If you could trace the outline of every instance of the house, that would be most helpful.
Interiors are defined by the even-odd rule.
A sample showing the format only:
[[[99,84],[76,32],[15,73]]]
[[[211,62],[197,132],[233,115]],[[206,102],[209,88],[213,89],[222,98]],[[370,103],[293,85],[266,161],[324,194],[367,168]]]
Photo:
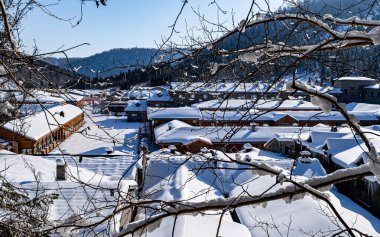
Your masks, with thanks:
[[[199,121],[199,125],[203,126],[218,125],[227,125],[231,126],[235,125],[240,126],[247,126],[253,122],[259,125],[263,125],[266,124],[270,126],[290,126],[294,125],[301,126],[314,126],[320,123],[326,124],[332,126],[339,126],[347,122],[344,116],[338,111],[333,111],[327,114],[320,111],[262,111],[251,109],[252,110],[218,111],[201,111],[202,118]],[[349,113],[355,116],[360,121],[360,125],[367,126],[380,124],[379,116],[377,112],[367,111],[349,111]]]
[[[154,129],[154,142],[160,147],[167,147],[171,145],[175,145],[179,151],[183,151],[198,152],[203,147],[215,149],[220,149],[227,152],[234,152],[241,150],[245,143],[249,143],[256,147],[263,147],[263,145],[277,133],[293,133],[297,134],[306,131],[318,130],[321,128],[305,127],[279,127],[259,126],[253,125],[250,127],[208,126],[197,127],[178,120],[173,120],[173,121],[160,125]]]
[[[304,99],[289,99],[282,101],[278,100],[264,101],[260,101],[260,100],[256,103],[254,108],[261,111],[275,110],[276,111],[320,111],[320,110],[319,106],[314,106],[311,102],[303,100]]]
[[[264,99],[276,98],[280,92],[285,92],[283,86],[271,88],[269,88],[269,84],[261,83],[239,82],[222,82],[218,83],[200,82],[172,82],[170,85],[170,94],[173,98],[180,106],[189,105],[198,102],[217,99],[256,99],[258,95],[266,97]]]
[[[202,111],[206,110],[209,111],[223,111],[232,110],[245,109],[247,110],[252,109],[252,102],[251,100],[239,99],[215,99],[213,100],[209,100],[197,103],[195,103],[191,106],[199,108]]]
[[[363,91],[363,102],[369,103],[373,103],[380,104],[380,86],[379,84],[376,84],[372,85],[366,86],[362,89]]]
[[[293,158],[299,157],[300,151],[306,150],[311,152],[312,156],[318,159],[329,174],[339,169],[350,168],[355,167],[368,162],[368,150],[360,137],[353,135],[350,128],[339,128],[332,131],[313,131],[302,136],[303,137],[288,136],[284,140],[282,134],[278,134],[265,144],[265,149],[275,152],[280,152],[284,154],[283,150],[287,147],[292,151],[296,148]],[[380,200],[380,186],[375,176],[367,176],[363,178],[336,184],[339,191],[358,203],[368,210],[376,216],[380,216],[380,206],[378,200]],[[380,150],[379,133],[374,131],[371,133],[367,133],[367,138]]]
[[[357,112],[362,111],[378,113],[376,112],[380,111],[380,104],[362,103],[352,102],[345,105],[346,109],[348,112],[352,112],[357,111]]]
[[[147,114],[148,119],[150,123],[150,125],[152,129],[164,123],[166,123],[174,119],[182,121],[193,125],[197,125],[199,120],[201,119],[201,113],[199,109],[195,107],[186,107],[164,108],[158,108],[148,107]]]
[[[77,230],[72,227],[61,227],[54,230],[50,234],[54,236],[109,236],[118,232],[134,218],[134,212],[133,208],[127,208],[122,204],[121,200],[129,200],[137,198],[136,167],[134,166],[135,162],[131,160],[129,166],[124,162],[124,171],[130,168],[131,171],[124,175],[117,173],[119,176],[112,174],[112,167],[108,164],[109,158],[105,157],[93,160],[84,158],[84,162],[79,162],[77,157],[69,158],[60,156],[54,157],[45,157],[25,155],[15,155],[10,154],[0,156],[1,175],[11,181],[13,185],[21,190],[32,199],[37,196],[55,194],[56,198],[51,202],[41,206],[41,208],[47,208],[49,212],[47,225],[55,226],[66,225],[89,225],[94,224],[94,226]],[[99,224],[95,224],[105,217],[112,214],[115,209],[124,207],[125,211],[117,213],[107,220]],[[38,173],[38,182],[36,179],[35,173]],[[108,167],[111,172],[106,172]]]
[[[353,138],[345,138],[341,139],[331,138],[327,139],[325,143],[321,148],[329,162],[329,166],[328,167],[330,172],[340,169],[355,167],[368,162],[368,151],[364,143],[360,138],[355,137]],[[366,177],[359,179],[342,183],[336,185],[338,190],[366,208],[376,216],[380,218],[380,185],[377,180],[376,176],[366,176]],[[375,144],[375,146],[379,147],[379,143]]]
[[[377,80],[375,79],[364,77],[357,77],[351,76],[353,77],[345,77],[337,78],[334,82],[333,84],[335,88],[339,88],[342,92],[342,96],[340,100],[338,101],[346,103],[353,102],[370,102],[368,97],[368,93],[365,93],[363,89],[377,84]],[[373,97],[375,97],[375,94],[373,94]],[[377,97],[377,92],[376,94],[376,99]],[[371,91],[370,93],[369,95],[371,95]],[[369,90],[371,90],[370,87]]]
[[[73,105],[66,104],[64,105],[57,105],[53,107],[8,122],[1,127],[0,128],[0,138],[9,141],[12,145],[12,149],[15,153],[32,154],[46,154],[48,153],[77,130],[84,124],[84,112],[79,108]]]
[[[113,115],[117,116],[124,115],[124,111],[127,103],[127,101],[122,101],[118,100],[120,101],[114,101],[110,102],[107,106],[108,111]]]
[[[191,155],[174,153],[167,149],[163,149],[150,153],[147,166],[147,180],[142,191],[142,197],[147,200],[162,200],[164,204],[173,202],[177,205],[195,207],[199,204],[210,202],[210,204],[218,203],[229,198],[233,200],[241,200],[248,196],[254,198],[267,193],[275,192],[290,185],[286,182],[279,184],[275,176],[265,175],[248,165],[231,162],[236,157],[243,157],[247,163],[254,161],[256,165],[267,164],[282,170],[288,176],[293,163],[293,159],[287,159],[277,154],[253,148],[249,151],[240,151],[236,153],[225,153],[213,150]],[[285,233],[290,236],[300,237],[308,233],[323,233],[331,235],[341,230],[340,222],[331,222],[330,215],[326,215],[328,211],[323,203],[315,200],[309,195],[286,198],[258,204],[245,205],[234,208],[225,208],[222,219],[220,209],[210,210],[200,213],[196,211],[188,215],[180,215],[175,219],[170,216],[163,219],[157,224],[148,225],[134,233],[138,235],[157,236],[216,236],[216,219],[221,221],[219,236],[276,236],[280,233]],[[353,223],[353,227],[364,233],[371,235],[376,235],[380,221],[367,212],[362,208],[332,189],[326,192],[334,206],[346,221]],[[309,163],[299,163],[299,167],[294,170],[293,179],[298,180],[304,180],[326,174],[315,158]],[[165,213],[159,209],[162,204],[154,203],[138,209],[137,224],[154,214]],[[251,161],[246,161],[245,157],[249,157]],[[277,228],[269,228],[273,224]],[[233,228],[234,232],[228,232]]]
[[[147,100],[148,106],[151,107],[162,107],[160,108],[167,107],[175,107],[175,103],[168,90],[163,90],[161,91],[156,91],[152,92],[150,96]]]
[[[310,132],[304,132],[302,133],[278,133],[276,134],[264,144],[263,149],[269,151],[282,154],[283,155],[287,157],[296,158],[300,157],[299,156],[300,151],[302,151],[302,147],[299,141],[305,139],[309,136]]]
[[[205,110],[210,111],[217,111],[222,110],[220,111],[231,110],[246,110],[255,109],[259,111],[266,111],[270,110],[281,111],[320,111],[319,107],[314,105],[310,102],[306,101],[302,99],[288,99],[283,101],[279,100],[257,100],[259,101],[254,100],[236,99],[215,99],[217,100],[212,100],[196,103],[192,106],[198,107],[201,111]]]
[[[146,122],[147,120],[147,110],[148,106],[147,104],[147,100],[128,100],[126,104],[125,103],[124,111],[128,122]]]
[[[227,82],[221,81],[216,83],[208,82],[172,82],[170,85],[170,95],[177,104],[179,106],[184,106],[211,100],[224,100],[228,99],[246,100],[257,100],[255,99],[270,100],[287,99],[290,95],[298,97],[302,96],[310,99],[308,95],[300,91],[290,94],[286,89],[286,83],[282,82],[271,84],[263,82]],[[315,86],[315,87],[319,92],[328,93],[340,98],[342,93],[339,88],[335,88]]]

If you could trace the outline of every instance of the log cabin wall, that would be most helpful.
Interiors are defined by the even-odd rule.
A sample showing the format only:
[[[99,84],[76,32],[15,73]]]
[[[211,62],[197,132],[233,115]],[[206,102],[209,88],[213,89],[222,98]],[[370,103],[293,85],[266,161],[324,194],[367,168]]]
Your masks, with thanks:
[[[29,138],[22,134],[16,133],[15,131],[11,131],[1,127],[0,130],[0,138],[4,139],[13,143],[13,152],[20,154],[46,154],[53,150],[58,144],[62,142],[70,136],[81,127],[82,127],[84,123],[84,113],[82,113],[64,124],[52,130],[48,133],[36,140]]]

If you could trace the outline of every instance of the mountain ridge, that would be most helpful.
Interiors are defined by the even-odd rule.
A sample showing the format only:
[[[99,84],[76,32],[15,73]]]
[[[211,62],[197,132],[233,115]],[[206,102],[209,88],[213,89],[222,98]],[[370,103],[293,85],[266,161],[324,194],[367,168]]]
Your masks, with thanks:
[[[66,58],[62,58],[48,57],[44,58],[45,61],[54,65],[68,69],[71,69],[70,65],[74,68],[78,68],[78,73],[91,77],[105,77],[120,73],[121,72],[126,72],[135,68],[141,65],[147,65],[150,61],[152,57],[157,53],[157,49],[151,48],[116,48],[105,51],[86,57],[75,57],[69,58],[69,62]]]

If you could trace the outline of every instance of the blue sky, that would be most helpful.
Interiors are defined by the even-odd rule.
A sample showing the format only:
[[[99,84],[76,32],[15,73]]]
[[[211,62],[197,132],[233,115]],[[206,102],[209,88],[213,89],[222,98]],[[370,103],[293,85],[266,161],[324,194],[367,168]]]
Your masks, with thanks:
[[[155,41],[160,42],[162,36],[169,35],[170,31],[169,25],[173,23],[182,5],[182,0],[108,0],[108,6],[96,8],[94,2],[88,1],[83,9],[83,19],[79,26],[71,27],[80,17],[81,8],[78,0],[42,0],[46,3],[59,3],[49,7],[50,11],[64,19],[72,19],[69,21],[62,21],[49,16],[39,9],[33,10],[24,21],[21,36],[25,52],[31,52],[35,42],[41,53],[53,51],[62,47],[67,48],[84,43],[90,43],[91,45],[78,48],[69,52],[68,55],[81,57],[91,55],[106,50],[114,48],[147,47],[156,47]],[[209,5],[212,0],[190,0],[179,20],[177,30],[181,31],[172,38],[177,42],[181,42],[183,36],[186,32],[186,27],[200,26],[198,18],[193,12],[191,8],[198,9],[210,20],[215,21],[218,17],[215,4]],[[246,16],[250,6],[251,0],[218,0],[219,6],[228,13],[219,15],[220,19],[230,28],[232,27],[231,12],[234,12],[235,20],[238,22]],[[271,7],[278,7],[280,0],[271,0]]]

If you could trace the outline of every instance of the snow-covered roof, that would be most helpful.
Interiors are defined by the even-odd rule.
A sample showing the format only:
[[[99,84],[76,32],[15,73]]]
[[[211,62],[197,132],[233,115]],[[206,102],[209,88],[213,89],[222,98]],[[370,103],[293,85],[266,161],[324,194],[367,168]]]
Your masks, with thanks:
[[[237,82],[220,82],[216,83],[198,82],[171,82],[170,86],[172,91],[198,92],[196,93],[224,93],[228,92],[239,93],[260,93],[268,91],[271,92],[277,92],[285,89],[282,87],[273,87],[269,89],[270,85],[271,84],[261,83]]]
[[[376,81],[376,79],[366,77],[352,76],[350,77],[342,77],[335,79],[338,81],[354,81],[358,80],[363,81]]]
[[[233,99],[222,100],[214,99],[216,100],[211,100],[194,104],[192,105],[204,110],[211,109],[218,109],[223,110],[227,109],[231,110],[236,109],[245,110],[249,109],[268,110],[272,109],[291,110],[320,110],[320,108],[307,101],[296,99],[286,100],[281,102],[280,100],[260,100],[256,102],[255,100]]]
[[[57,105],[37,113],[24,117],[13,120],[3,125],[4,128],[34,140],[37,140],[47,134],[48,134],[59,126],[65,124],[76,117],[82,114],[83,112],[81,109],[73,105],[67,104],[63,105]],[[63,112],[63,116],[60,116],[61,112]]]
[[[376,84],[374,85],[370,85],[363,88],[368,89],[377,89],[375,90],[380,89],[380,84]]]
[[[310,136],[310,132],[304,132],[302,133],[276,133],[268,142],[272,140],[273,139],[275,139],[279,141],[293,141],[301,139],[301,140],[305,140]]]
[[[244,169],[246,165],[240,165],[232,162],[224,162],[224,153],[216,152],[219,160],[216,165],[207,161],[208,153],[201,156],[194,155],[190,158],[185,155],[171,155],[162,151],[158,151],[150,155],[147,172],[147,181],[144,191],[148,200],[157,198],[166,201],[187,201],[195,205],[200,202],[222,200],[226,197],[222,194],[227,194],[231,198],[243,195],[258,196],[267,191],[273,184],[278,183],[268,191],[275,192],[288,183],[279,184],[274,177],[258,174],[251,169]],[[281,199],[257,205],[242,206],[235,209],[240,224],[244,225],[249,229],[251,236],[276,236],[280,233],[286,233],[290,236],[303,236],[307,233],[326,233],[336,229],[335,223],[322,211],[326,205],[307,195],[303,197],[293,197],[291,201]],[[332,190],[327,192],[334,206],[346,221],[353,223],[358,230],[371,235],[378,235],[380,221],[349,199]],[[310,177],[322,175],[323,171],[315,162],[302,164],[297,173],[304,174]],[[269,157],[260,161],[265,162],[284,162],[283,169],[288,172],[294,160],[283,158]],[[204,229],[202,236],[213,236],[209,231],[215,231],[212,219],[203,218],[201,226],[210,226]],[[173,225],[173,219],[162,221],[155,231],[166,229],[170,230]],[[139,211],[138,219],[144,219],[157,209],[148,209]],[[277,228],[261,228],[260,223],[274,223]],[[216,211],[204,212],[204,217],[209,215],[220,216]],[[184,230],[185,237],[189,230],[179,222],[179,229]],[[230,236],[243,236],[239,229]],[[223,221],[230,221],[229,213],[227,213]],[[256,163],[258,158],[253,154],[257,151],[250,155]],[[301,178],[305,179],[309,178],[295,175],[295,179]],[[236,154],[226,154],[234,158]],[[198,220],[194,220],[194,224],[198,224]],[[194,228],[190,222],[189,228]],[[211,165],[210,169],[206,168]],[[199,215],[194,214],[197,218]]]
[[[371,112],[376,112],[380,110],[380,106],[379,104],[375,104],[361,103],[352,102],[346,105],[346,110],[349,111],[364,111],[368,112],[373,111]]]
[[[272,109],[291,110],[295,109],[300,110],[320,110],[320,108],[319,107],[314,105],[310,102],[302,100],[296,99],[289,100],[291,99],[280,102],[282,101],[260,101],[254,106],[259,110],[268,110]]]
[[[331,131],[315,131],[311,132],[307,139],[305,139],[305,141],[304,145],[308,144],[309,148],[318,148],[324,144],[327,139],[332,138],[339,138],[348,137],[346,136],[352,137],[352,133],[350,129],[348,128],[339,128],[339,131],[335,132]]]
[[[173,98],[170,96],[169,91],[154,91],[147,100],[152,102],[157,101],[173,101]]]
[[[0,164],[1,170],[4,170],[1,174],[16,186],[25,190],[31,198],[43,194],[58,194],[57,198],[49,207],[50,210],[48,218],[52,223],[61,224],[76,215],[83,214],[83,221],[88,224],[93,223],[112,213],[119,200],[119,192],[124,196],[128,191],[129,187],[138,185],[134,180],[118,180],[112,181],[106,176],[101,175],[87,169],[70,164],[67,167],[68,179],[63,181],[56,181],[56,164],[55,160],[46,159],[38,156],[18,155],[9,155],[0,157]],[[113,233],[119,230],[118,225],[119,217],[117,216],[99,225],[93,230],[81,230],[81,232],[87,232],[98,233],[102,236],[109,236],[109,232],[101,232],[108,229]],[[114,196],[110,194],[110,189],[119,190],[114,192]],[[38,173],[39,181],[36,181],[34,172]],[[65,231],[69,230],[58,229],[58,232]]]
[[[362,140],[358,138],[330,138],[326,140],[326,144],[328,149],[326,150],[331,156],[332,161],[340,166],[344,168],[355,167],[357,162],[362,158],[364,159],[363,162],[366,163],[367,161],[366,149],[364,144]]]
[[[38,101],[41,103],[64,103],[66,102],[62,95],[54,93],[52,93],[44,91],[32,91],[33,97],[28,95],[26,96],[25,101],[27,103],[38,103]],[[19,94],[18,99],[21,101],[23,101],[25,95],[21,94]]]
[[[198,139],[199,137],[206,138],[213,143],[223,143],[227,142],[232,143],[246,143],[244,142],[265,143],[277,133],[293,133],[297,134],[301,131],[306,131],[320,130],[320,128],[306,127],[273,127],[257,126],[255,132],[249,127],[242,127],[238,129],[234,127],[217,127],[213,126],[199,127],[189,125],[183,122],[177,121],[174,120],[156,127],[154,131],[155,136],[155,140],[157,143],[170,144],[187,144],[195,139]]]
[[[311,163],[297,162],[296,168],[293,170],[293,174],[306,177],[309,178],[315,177],[322,176],[326,175],[326,172],[317,158],[312,158],[311,157],[310,162]]]
[[[126,105],[124,111],[142,111],[146,112],[147,110],[147,101],[145,100],[128,100],[126,103]]]
[[[324,113],[320,111],[278,111],[266,112],[254,110],[248,110],[226,111],[211,111],[203,110],[201,112],[202,116],[202,120],[214,120],[219,121],[223,120],[228,121],[251,120],[260,121],[277,121],[287,116],[291,117],[297,121],[318,121],[322,122],[327,121],[346,121],[340,112],[336,111],[333,111],[328,114]],[[379,117],[377,112],[369,111],[349,111],[349,114],[355,115],[359,121],[380,121]]]
[[[50,153],[60,153],[60,149],[64,153],[82,155],[107,155],[106,148],[108,147],[112,147],[114,151],[111,155],[119,155],[123,156],[128,155],[132,157],[136,156],[136,148],[138,144],[137,134],[141,123],[127,123],[124,117],[111,116],[103,114],[93,114],[89,111],[86,113],[92,118],[90,119],[86,114],[84,119],[86,123],[82,130],[86,128],[86,131],[81,133],[74,133]]]
[[[197,107],[201,109],[210,109],[231,110],[240,108],[244,109],[245,108],[249,109],[251,106],[251,100],[237,99],[229,99],[223,100],[213,99],[215,100],[210,100],[193,104],[193,106]]]
[[[66,102],[78,102],[82,100],[87,96],[85,95],[81,95],[68,92],[69,93],[64,93],[62,96],[63,100],[64,98]]]
[[[214,236],[219,225],[220,215],[204,215],[199,214],[197,215],[179,215],[174,224],[174,217],[168,217],[161,220],[159,228],[153,224],[143,228],[145,230],[136,231],[134,235],[138,236],[161,237],[165,236],[180,237],[207,236]],[[219,232],[218,236],[231,236],[252,237],[247,227],[238,223],[234,222],[229,218],[224,215],[221,223]],[[175,224],[174,233],[173,231],[173,227]]]
[[[166,119],[164,120],[171,119],[200,119],[201,117],[201,113],[199,109],[195,107],[187,107],[167,108],[158,108],[148,107],[147,114],[148,112],[148,119],[151,120],[155,120]]]
[[[43,157],[39,156],[34,156],[18,154],[8,154],[0,157],[0,166],[3,174],[12,182],[31,182],[36,181],[33,173],[33,169],[40,173],[39,177],[39,181],[44,182],[55,182],[56,178],[56,158],[51,158],[47,159]],[[72,181],[79,178],[84,182],[93,181],[95,182],[103,179],[108,180],[108,177],[102,177],[101,174],[95,176],[95,172],[89,170],[81,167],[76,167],[75,163],[71,163],[73,164],[69,164],[68,169],[69,177],[72,177]],[[67,157],[65,160],[69,161],[71,159]]]

